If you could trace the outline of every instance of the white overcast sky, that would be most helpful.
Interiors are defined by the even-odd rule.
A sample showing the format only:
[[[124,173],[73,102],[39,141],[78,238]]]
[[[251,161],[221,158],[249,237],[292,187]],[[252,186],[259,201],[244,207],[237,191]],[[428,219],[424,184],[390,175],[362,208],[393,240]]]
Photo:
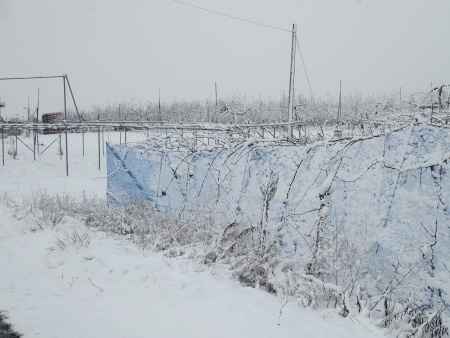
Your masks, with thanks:
[[[288,89],[291,40],[291,33],[242,22],[187,6],[170,0],[0,0],[0,77],[56,75],[67,73],[79,108],[88,109],[94,104],[104,105],[131,99],[157,101],[159,88],[164,101],[214,98],[214,82],[218,83],[219,98],[240,94],[262,99],[277,98]],[[400,86],[405,94],[429,89],[431,83],[438,84],[450,82],[450,0],[444,0],[197,0],[184,0],[190,4],[257,22],[290,30],[295,22],[298,26],[298,37],[315,97],[329,94],[337,97],[341,79],[344,94],[359,91],[370,94],[399,92]],[[1,113],[10,117],[24,114],[28,96],[32,107],[36,105],[38,87],[41,94],[41,113],[62,110],[62,79],[26,81],[0,81],[0,99],[8,105]],[[297,53],[296,91],[309,92],[300,59]]]

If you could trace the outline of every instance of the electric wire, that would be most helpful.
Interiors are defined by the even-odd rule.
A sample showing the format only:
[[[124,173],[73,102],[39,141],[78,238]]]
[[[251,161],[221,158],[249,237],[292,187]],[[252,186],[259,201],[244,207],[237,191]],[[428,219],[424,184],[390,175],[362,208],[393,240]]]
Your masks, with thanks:
[[[296,37],[296,45],[300,55],[303,67],[307,81],[310,91],[314,106],[316,111],[317,111],[317,108],[315,100],[312,89],[309,78],[306,68],[302,53],[300,47],[297,36]]]
[[[289,30],[273,26],[260,23],[248,20],[233,16],[222,13],[204,8],[199,6],[194,5],[177,0],[173,0],[173,1],[189,6],[199,9],[216,14],[231,18],[253,24],[263,26],[265,27],[274,29],[288,32],[292,32],[293,31]]]

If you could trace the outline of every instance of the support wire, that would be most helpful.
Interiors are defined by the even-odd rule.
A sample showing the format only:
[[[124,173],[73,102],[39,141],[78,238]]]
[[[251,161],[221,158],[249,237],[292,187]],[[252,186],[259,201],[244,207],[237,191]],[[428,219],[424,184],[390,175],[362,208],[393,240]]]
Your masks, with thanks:
[[[306,68],[304,60],[300,47],[297,36],[296,37],[296,42],[297,48],[299,52],[301,59],[304,71],[307,81],[310,91],[313,102],[316,111],[317,113],[317,108],[315,100],[312,89],[309,78]]]

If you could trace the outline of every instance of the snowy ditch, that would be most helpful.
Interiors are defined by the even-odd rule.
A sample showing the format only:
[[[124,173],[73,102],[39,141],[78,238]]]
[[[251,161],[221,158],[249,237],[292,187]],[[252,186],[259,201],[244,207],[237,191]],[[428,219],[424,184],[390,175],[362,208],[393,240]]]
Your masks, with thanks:
[[[244,284],[296,299],[304,306],[337,306],[343,316],[365,313],[379,326],[394,327],[406,334],[420,336],[444,334],[441,318],[447,319],[450,301],[449,270],[447,266],[450,245],[449,184],[450,134],[448,130],[431,127],[419,119],[411,126],[379,136],[348,140],[318,142],[309,146],[284,146],[265,140],[252,139],[233,147],[182,147],[174,137],[161,137],[142,142],[107,146],[108,179],[107,196],[112,205],[136,199],[149,202],[159,214],[182,219],[203,215],[216,231],[216,238],[204,249],[205,263],[225,262],[232,264],[236,278]],[[126,232],[133,233],[133,226],[128,223]],[[181,254],[179,248],[173,248],[173,255]]]

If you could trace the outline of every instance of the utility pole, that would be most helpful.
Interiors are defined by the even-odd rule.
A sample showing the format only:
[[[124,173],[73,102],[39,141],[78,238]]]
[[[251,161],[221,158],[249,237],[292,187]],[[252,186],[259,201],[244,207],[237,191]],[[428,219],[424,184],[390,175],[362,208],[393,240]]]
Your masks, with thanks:
[[[294,88],[295,66],[295,57],[296,47],[295,49],[296,37],[297,25],[293,23],[292,35],[291,58],[290,75],[289,92],[288,115],[288,120],[289,124],[288,131],[288,136],[291,137],[293,136],[293,128],[291,124],[293,121],[293,115],[294,93]]]

